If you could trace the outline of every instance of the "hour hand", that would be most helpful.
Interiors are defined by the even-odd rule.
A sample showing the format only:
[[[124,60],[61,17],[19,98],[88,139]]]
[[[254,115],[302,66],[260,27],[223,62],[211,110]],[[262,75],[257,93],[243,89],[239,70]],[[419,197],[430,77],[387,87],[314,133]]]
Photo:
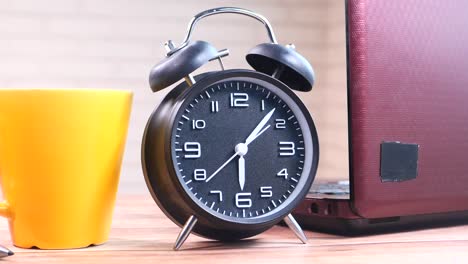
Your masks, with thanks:
[[[247,138],[245,142],[246,145],[250,144],[260,133],[262,130],[262,129],[266,124],[269,120],[273,114],[275,110],[275,108],[273,108],[259,123],[254,129],[251,133]]]
[[[245,160],[243,156],[240,156],[238,161],[238,165],[239,183],[241,191],[243,190],[245,183]]]

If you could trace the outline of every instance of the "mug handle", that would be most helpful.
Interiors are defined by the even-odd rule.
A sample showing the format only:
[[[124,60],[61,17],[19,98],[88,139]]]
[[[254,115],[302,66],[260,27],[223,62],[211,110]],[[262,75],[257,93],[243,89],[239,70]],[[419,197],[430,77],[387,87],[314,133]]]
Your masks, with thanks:
[[[6,217],[8,218],[10,216],[9,205],[6,201],[2,201],[1,203],[0,201],[0,216]]]

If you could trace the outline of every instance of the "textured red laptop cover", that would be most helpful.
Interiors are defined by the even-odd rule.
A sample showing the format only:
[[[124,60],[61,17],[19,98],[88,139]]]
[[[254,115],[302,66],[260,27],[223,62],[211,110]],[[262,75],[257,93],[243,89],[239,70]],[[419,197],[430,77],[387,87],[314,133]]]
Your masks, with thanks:
[[[468,210],[468,0],[349,0],[347,4],[349,84],[350,136],[352,191],[352,202],[355,212],[364,217],[371,218]],[[416,179],[400,182],[382,182],[380,178],[380,144],[384,141],[396,141],[419,144],[418,173]]]

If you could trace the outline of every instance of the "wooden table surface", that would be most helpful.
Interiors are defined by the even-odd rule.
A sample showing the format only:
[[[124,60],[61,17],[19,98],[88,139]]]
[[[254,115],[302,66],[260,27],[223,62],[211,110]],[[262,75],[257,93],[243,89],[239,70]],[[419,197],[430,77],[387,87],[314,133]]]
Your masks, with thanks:
[[[227,245],[219,242],[211,241],[191,235],[183,246],[182,250],[177,252],[171,249],[180,229],[164,216],[149,195],[122,196],[118,198],[115,211],[113,225],[109,241],[102,245],[77,250],[50,250],[22,249],[14,247],[10,243],[6,220],[0,224],[1,243],[14,251],[16,255],[0,260],[4,263],[110,263],[114,264],[123,263],[139,264],[144,263],[248,263],[252,262],[294,264],[299,263],[399,263],[468,263],[468,226],[463,226],[390,234],[350,238],[312,232],[306,232],[310,242],[304,246],[286,227],[276,226],[265,233],[245,241]]]

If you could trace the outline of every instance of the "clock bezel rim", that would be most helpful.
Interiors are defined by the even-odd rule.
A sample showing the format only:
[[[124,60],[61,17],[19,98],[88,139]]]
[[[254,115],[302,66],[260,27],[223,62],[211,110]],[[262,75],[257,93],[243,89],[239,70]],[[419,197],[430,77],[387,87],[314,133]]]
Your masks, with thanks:
[[[181,100],[177,100],[177,106],[173,109],[169,119],[170,126],[167,131],[169,137],[168,150],[165,151],[168,159],[171,178],[175,180],[175,185],[185,202],[189,201],[188,205],[198,213],[203,212],[203,216],[212,221],[214,219],[229,223],[245,225],[254,225],[272,223],[272,225],[278,222],[294,209],[301,201],[298,197],[305,197],[315,177],[318,163],[318,137],[316,131],[315,125],[307,109],[298,96],[294,94],[287,85],[276,79],[268,75],[254,71],[253,70],[229,70],[210,75],[196,82],[187,92],[183,94]],[[214,211],[210,209],[198,200],[183,182],[176,167],[175,152],[173,146],[173,131],[175,130],[177,117],[182,115],[181,109],[206,90],[217,83],[226,81],[237,78],[244,78],[251,79],[253,83],[259,80],[272,86],[282,92],[296,105],[303,118],[302,122],[309,128],[308,133],[310,138],[311,156],[309,175],[306,180],[302,180],[302,176],[306,170],[304,169],[300,180],[292,194],[285,201],[285,202],[270,212],[260,216],[251,218],[230,217]],[[306,134],[304,131],[304,141],[306,141]],[[299,191],[296,191],[297,188],[303,188]],[[275,92],[280,98],[285,99]],[[292,106],[288,106],[292,111]],[[297,112],[294,112],[297,118]]]

